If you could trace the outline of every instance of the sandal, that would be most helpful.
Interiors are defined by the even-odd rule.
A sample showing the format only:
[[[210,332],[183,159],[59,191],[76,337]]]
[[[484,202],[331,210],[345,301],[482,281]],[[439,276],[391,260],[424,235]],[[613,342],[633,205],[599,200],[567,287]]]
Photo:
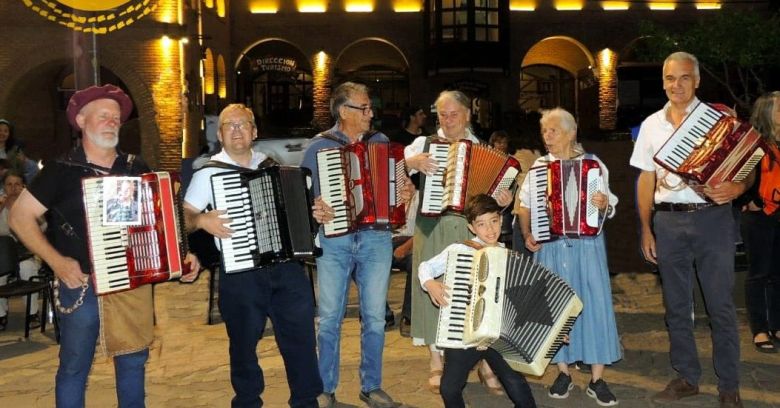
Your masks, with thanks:
[[[768,340],[762,341],[756,341],[756,336],[754,336],[753,343],[758,352],[765,353],[777,353],[777,349],[773,342],[774,334],[767,333]]]
[[[488,393],[492,395],[501,396],[505,394],[501,385],[495,386],[490,386],[487,381],[498,381],[497,376],[493,373],[485,375],[478,369],[477,370],[478,378],[483,386],[487,389]]]
[[[435,394],[440,394],[440,387],[441,379],[443,374],[443,370],[439,369],[432,369],[429,376],[428,383],[428,390]],[[438,384],[434,384],[432,380],[438,379]]]

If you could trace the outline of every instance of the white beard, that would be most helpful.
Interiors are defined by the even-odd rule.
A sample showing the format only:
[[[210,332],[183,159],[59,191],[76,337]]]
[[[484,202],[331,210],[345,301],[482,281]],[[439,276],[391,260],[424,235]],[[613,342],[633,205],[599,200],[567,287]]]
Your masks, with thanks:
[[[115,148],[118,144],[118,130],[112,139],[105,139],[99,135],[97,136],[87,133],[87,136],[92,143],[101,148]]]

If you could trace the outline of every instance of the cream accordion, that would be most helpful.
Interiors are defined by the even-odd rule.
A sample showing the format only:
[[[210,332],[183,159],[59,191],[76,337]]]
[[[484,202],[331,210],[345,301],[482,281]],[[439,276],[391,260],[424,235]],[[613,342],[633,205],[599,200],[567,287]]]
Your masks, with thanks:
[[[604,188],[600,165],[598,160],[587,158],[568,160],[555,160],[544,166],[530,168],[528,174],[531,200],[530,205],[531,233],[537,242],[547,241],[556,236],[580,237],[598,235],[603,225],[604,217],[590,199],[595,192],[603,192]]]
[[[565,281],[538,263],[533,262],[531,258],[505,248],[489,247],[476,252],[474,266],[475,274],[474,293],[467,309],[464,341],[480,346],[488,346],[499,352],[514,370],[537,376],[541,375],[562,344],[565,336],[569,333],[584,305]]]
[[[428,140],[423,150],[440,164],[436,173],[431,176],[421,175],[421,183],[420,214],[427,216],[441,216],[445,211],[463,212],[469,199],[478,194],[488,194],[494,197],[501,189],[509,189],[514,186],[516,176],[520,171],[520,163],[513,157],[488,146],[464,140],[452,143],[440,140]]]
[[[747,123],[742,123],[736,118],[711,105],[699,102],[672,135],[655,155],[654,159],[658,164],[688,180],[693,184],[702,184],[712,187],[724,181],[741,182],[753,169],[765,154],[766,148],[759,132]]]
[[[93,269],[92,277],[96,294],[101,295],[135,288],[142,285],[176,279],[188,271],[188,266],[182,263],[186,250],[186,238],[184,234],[182,208],[180,204],[178,178],[166,172],[155,172],[140,175],[139,194],[139,222],[135,225],[107,225],[104,221],[104,181],[107,177],[93,177],[82,179],[83,197],[87,224],[88,246],[90,259]]]

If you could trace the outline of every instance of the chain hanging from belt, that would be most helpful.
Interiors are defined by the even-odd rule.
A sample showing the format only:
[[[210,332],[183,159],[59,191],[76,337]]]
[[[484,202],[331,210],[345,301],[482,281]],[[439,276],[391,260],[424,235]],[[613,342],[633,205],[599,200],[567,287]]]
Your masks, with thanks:
[[[83,305],[83,301],[87,290],[89,286],[88,280],[84,281],[81,286],[81,291],[79,296],[71,307],[63,307],[60,300],[59,293],[59,279],[55,279],[53,284],[54,302],[55,306],[60,313],[66,314],[70,314],[76,310]]]

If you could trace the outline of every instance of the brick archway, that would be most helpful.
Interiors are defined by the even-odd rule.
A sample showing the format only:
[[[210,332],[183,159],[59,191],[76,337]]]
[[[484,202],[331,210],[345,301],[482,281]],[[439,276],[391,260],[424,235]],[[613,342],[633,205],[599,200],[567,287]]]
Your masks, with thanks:
[[[70,64],[73,56],[64,48],[55,48],[46,53],[33,53],[19,54],[14,64],[1,72],[0,77],[6,85],[0,88],[0,112],[8,113],[21,112],[25,110],[35,110],[36,107],[20,106],[15,102],[31,85],[43,83],[51,89],[47,89],[50,95],[54,95],[56,84],[52,78],[48,77],[56,68]],[[101,55],[101,66],[111,71],[124,82],[137,108],[141,142],[141,153],[144,159],[150,166],[155,167],[159,162],[159,152],[154,148],[160,144],[160,132],[156,122],[156,116],[152,94],[142,78],[130,67],[134,66],[119,55],[105,49],[100,51]],[[51,124],[53,134],[55,126],[61,125],[57,120]],[[62,125],[66,123],[62,117]]]

